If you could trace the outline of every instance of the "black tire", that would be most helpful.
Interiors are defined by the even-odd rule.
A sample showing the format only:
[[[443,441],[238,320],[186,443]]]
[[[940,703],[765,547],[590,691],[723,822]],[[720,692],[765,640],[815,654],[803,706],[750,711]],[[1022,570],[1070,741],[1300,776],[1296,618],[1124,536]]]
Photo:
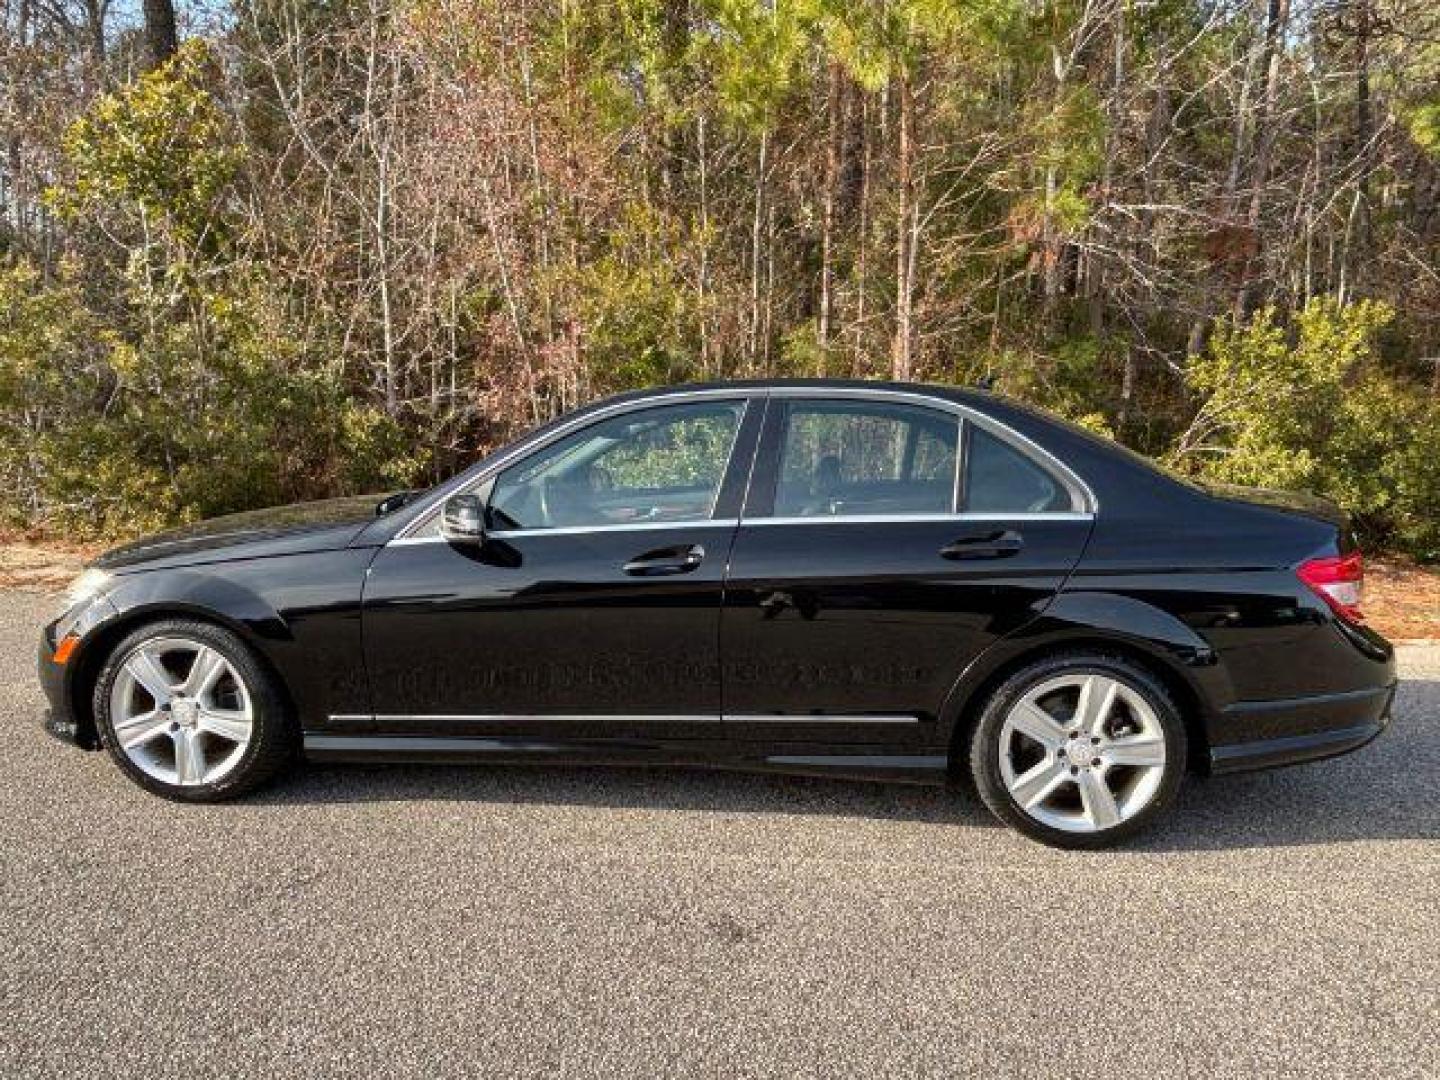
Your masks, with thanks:
[[[1165,813],[1177,795],[1186,772],[1187,735],[1181,713],[1163,684],[1145,668],[1123,657],[1088,651],[1053,655],[1036,661],[1007,678],[988,698],[971,735],[969,750],[970,770],[979,795],[996,817],[1025,835],[1049,845],[1067,849],[1097,849],[1112,846],[1144,830]],[[1010,710],[1028,691],[1045,681],[1061,675],[1100,674],[1121,682],[1145,700],[1154,712],[1165,739],[1165,758],[1160,783],[1150,801],[1130,817],[1109,828],[1088,832],[1073,832],[1044,823],[1031,816],[1013,798],[1004,781],[1000,763],[1002,730]]]
[[[102,743],[123,772],[145,790],[171,800],[192,803],[219,802],[245,794],[267,782],[293,758],[296,744],[295,728],[287,700],[274,674],[236,634],[212,623],[182,618],[171,618],[144,624],[120,640],[110,652],[97,676],[93,696],[94,717]],[[243,680],[250,697],[252,709],[252,732],[242,758],[227,772],[213,782],[185,785],[167,782],[143,771],[122,749],[116,737],[110,705],[113,687],[127,657],[143,642],[168,637],[189,639],[217,650]]]

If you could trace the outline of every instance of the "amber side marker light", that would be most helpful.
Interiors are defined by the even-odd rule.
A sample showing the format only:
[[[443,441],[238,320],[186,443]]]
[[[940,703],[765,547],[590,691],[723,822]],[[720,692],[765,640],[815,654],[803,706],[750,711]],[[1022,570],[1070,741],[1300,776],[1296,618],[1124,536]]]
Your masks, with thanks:
[[[52,656],[52,661],[57,664],[62,665],[66,664],[80,641],[78,634],[71,633],[59,642]]]

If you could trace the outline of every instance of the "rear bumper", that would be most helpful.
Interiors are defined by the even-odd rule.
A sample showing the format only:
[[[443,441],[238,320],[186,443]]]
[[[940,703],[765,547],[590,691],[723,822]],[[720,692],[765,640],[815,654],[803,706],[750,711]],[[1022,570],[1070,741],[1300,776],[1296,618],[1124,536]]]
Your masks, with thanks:
[[[1210,771],[1214,774],[1278,767],[1337,756],[1363,747],[1383,732],[1389,723],[1396,686],[1393,682],[1385,686],[1344,693],[1278,701],[1235,703],[1224,710],[1221,726],[1225,731],[1252,731],[1257,737],[1212,745],[1209,756]]]

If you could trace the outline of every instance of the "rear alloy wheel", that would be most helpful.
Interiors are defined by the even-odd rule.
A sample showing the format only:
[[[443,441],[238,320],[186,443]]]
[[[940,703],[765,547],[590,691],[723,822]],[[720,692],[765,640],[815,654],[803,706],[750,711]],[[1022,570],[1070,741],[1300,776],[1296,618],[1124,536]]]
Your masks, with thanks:
[[[242,641],[228,631],[204,622],[170,620],[142,628],[119,643],[104,666],[96,685],[95,710],[106,746],[127,774],[149,790],[182,801],[215,801],[247,791],[269,777],[288,755],[287,715],[274,681]]]
[[[1175,797],[1185,768],[1186,739],[1179,713],[1163,687],[1148,672],[1122,658],[1079,654],[1046,659],[1014,675],[990,698],[974,734],[970,762],[980,794],[994,813],[1026,834],[1056,846],[1086,848],[1105,847],[1143,828]]]

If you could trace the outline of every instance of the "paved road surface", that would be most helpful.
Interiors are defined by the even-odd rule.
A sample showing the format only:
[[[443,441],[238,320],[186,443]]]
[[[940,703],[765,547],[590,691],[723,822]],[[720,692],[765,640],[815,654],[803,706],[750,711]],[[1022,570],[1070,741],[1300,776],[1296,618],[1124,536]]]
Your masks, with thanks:
[[[1406,651],[1398,718],[1388,738],[1343,761],[1190,786],[1168,825],[1134,850],[1089,855],[1052,852],[994,826],[972,800],[925,789],[684,772],[510,768],[315,769],[292,775],[262,796],[224,807],[175,807],[127,784],[103,756],[65,749],[37,728],[33,639],[53,600],[0,593],[0,961],[0,1076],[145,1076],[824,1075],[1437,1077],[1440,1062],[1440,649]]]

